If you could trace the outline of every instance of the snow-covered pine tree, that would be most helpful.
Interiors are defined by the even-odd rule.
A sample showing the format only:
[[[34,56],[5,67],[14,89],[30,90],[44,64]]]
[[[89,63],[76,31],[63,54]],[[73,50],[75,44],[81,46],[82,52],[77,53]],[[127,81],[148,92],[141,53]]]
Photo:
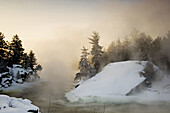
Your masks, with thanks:
[[[81,59],[80,60],[78,69],[81,71],[75,75],[77,76],[73,79],[78,80],[83,80],[87,79],[91,77],[93,73],[91,73],[95,70],[92,70],[92,68],[88,60],[88,55],[90,54],[86,51],[88,51],[88,48],[87,50],[84,46],[82,50],[81,48],[82,52]]]
[[[99,71],[101,62],[100,62],[102,54],[103,54],[102,48],[103,47],[99,45],[99,42],[100,38],[99,33],[95,32],[93,32],[92,38],[89,38],[90,42],[91,45],[92,43],[91,55],[93,56],[91,60],[92,60],[93,65],[94,63],[94,67],[96,70],[97,73]]]

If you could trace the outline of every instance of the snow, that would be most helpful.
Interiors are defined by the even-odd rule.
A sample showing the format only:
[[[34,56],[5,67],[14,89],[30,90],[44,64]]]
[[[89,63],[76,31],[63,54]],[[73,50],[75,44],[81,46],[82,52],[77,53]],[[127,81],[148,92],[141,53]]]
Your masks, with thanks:
[[[170,80],[169,75],[164,76],[161,80],[156,81],[152,83],[152,87],[147,89],[148,90],[145,90],[142,92],[136,95],[135,96],[143,100],[151,100],[170,101]]]
[[[6,72],[0,73],[0,90],[4,90],[2,89],[10,87],[17,83],[20,84],[27,82],[32,82],[40,79],[39,78],[39,77],[35,75],[35,71],[34,73],[33,70],[30,68],[24,69],[26,68],[24,68],[20,65],[15,64],[14,63],[13,68],[9,67],[7,67],[9,70],[9,72]]]
[[[29,69],[27,72],[27,70],[23,68],[13,67],[12,70],[14,79],[17,80],[17,74],[21,74],[20,75],[27,73],[25,74],[29,74]]]
[[[3,91],[3,93],[15,92],[19,92],[17,93],[22,92],[25,90],[29,88],[32,88],[36,85],[44,83],[44,81],[42,80],[37,80],[39,81],[29,82],[31,83],[24,82],[23,84],[19,84],[14,82],[15,83],[11,84],[11,86],[7,88],[2,88],[4,87],[0,88],[1,91]]]
[[[8,72],[3,72],[5,73],[0,73],[0,77],[2,77],[4,75],[8,74]]]
[[[0,113],[29,113],[26,111],[31,110],[37,110],[37,108],[39,112],[39,108],[36,106],[32,104],[31,105],[31,101],[26,99],[17,98],[13,97],[10,97],[6,95],[0,95]]]
[[[78,87],[73,89],[65,95],[68,100],[72,102],[77,101],[82,99],[85,100],[90,97],[94,98],[95,97],[109,98],[120,97],[124,96],[147,78],[140,76],[139,72],[141,72],[144,68],[147,62],[145,61],[140,62],[138,61],[127,61],[125,62],[121,62],[111,63],[106,66],[105,67],[102,71],[95,76],[81,83]]]
[[[22,68],[22,65],[14,64],[13,63],[13,68]]]

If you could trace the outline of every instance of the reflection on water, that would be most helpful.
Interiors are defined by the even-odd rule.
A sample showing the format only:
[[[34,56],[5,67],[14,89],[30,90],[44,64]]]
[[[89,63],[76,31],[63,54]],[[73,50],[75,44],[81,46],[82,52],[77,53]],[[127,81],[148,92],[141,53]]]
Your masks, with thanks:
[[[63,90],[64,89],[59,89],[55,90],[52,88],[52,84],[46,84],[42,83],[44,84],[37,84],[34,88],[26,89],[25,91],[18,93],[11,93],[10,96],[12,96],[26,98],[30,99],[33,103],[34,104],[40,107],[41,113],[169,113],[170,109],[170,102],[158,101],[160,102],[148,102],[144,104],[144,103],[131,102],[121,103],[90,103],[86,104],[80,103],[76,103],[72,104],[67,101],[64,97],[64,93],[70,89],[71,85],[69,85]]]

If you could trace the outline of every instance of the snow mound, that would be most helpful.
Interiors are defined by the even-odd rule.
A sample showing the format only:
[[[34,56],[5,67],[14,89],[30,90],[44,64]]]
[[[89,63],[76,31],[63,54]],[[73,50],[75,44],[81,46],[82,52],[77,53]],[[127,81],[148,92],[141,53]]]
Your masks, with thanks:
[[[141,61],[143,62],[135,61],[124,61],[126,62],[121,62],[111,63],[106,66],[105,67],[102,71],[95,76],[81,83],[78,87],[71,90],[70,92],[66,93],[65,97],[70,101],[72,102],[76,101],[90,97],[100,97],[105,98],[112,97],[119,97],[124,96],[134,88],[145,80],[147,78],[140,76],[139,72],[140,73],[143,70],[147,62],[148,61]]]
[[[170,101],[170,75],[165,75],[161,78],[162,79],[158,81],[154,81],[152,84],[152,87],[149,88],[136,95],[134,95],[140,99],[145,100],[149,100],[154,101],[152,100],[165,101]]]
[[[26,111],[31,110],[38,110],[39,112],[39,108],[37,106],[33,105],[32,105],[30,100],[24,99],[24,100],[20,98],[10,97],[6,95],[0,95],[0,113],[29,113]]]

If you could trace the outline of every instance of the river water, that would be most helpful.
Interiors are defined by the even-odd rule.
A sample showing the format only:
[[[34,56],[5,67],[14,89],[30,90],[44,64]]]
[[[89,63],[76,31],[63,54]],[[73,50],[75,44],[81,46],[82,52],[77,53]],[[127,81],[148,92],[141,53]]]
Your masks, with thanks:
[[[163,101],[143,102],[142,103],[138,102],[131,102],[133,101],[117,103],[116,102],[110,103],[101,103],[97,102],[85,103],[72,103],[68,102],[66,98],[64,96],[65,92],[67,92],[73,86],[69,85],[65,87],[67,88],[63,89],[59,89],[55,90],[54,88],[50,88],[53,86],[50,84],[42,83],[36,85],[32,88],[25,89],[25,90],[21,92],[17,92],[8,94],[8,95],[17,97],[30,99],[33,103],[34,104],[40,108],[41,112],[42,113],[170,113],[170,102]]]

